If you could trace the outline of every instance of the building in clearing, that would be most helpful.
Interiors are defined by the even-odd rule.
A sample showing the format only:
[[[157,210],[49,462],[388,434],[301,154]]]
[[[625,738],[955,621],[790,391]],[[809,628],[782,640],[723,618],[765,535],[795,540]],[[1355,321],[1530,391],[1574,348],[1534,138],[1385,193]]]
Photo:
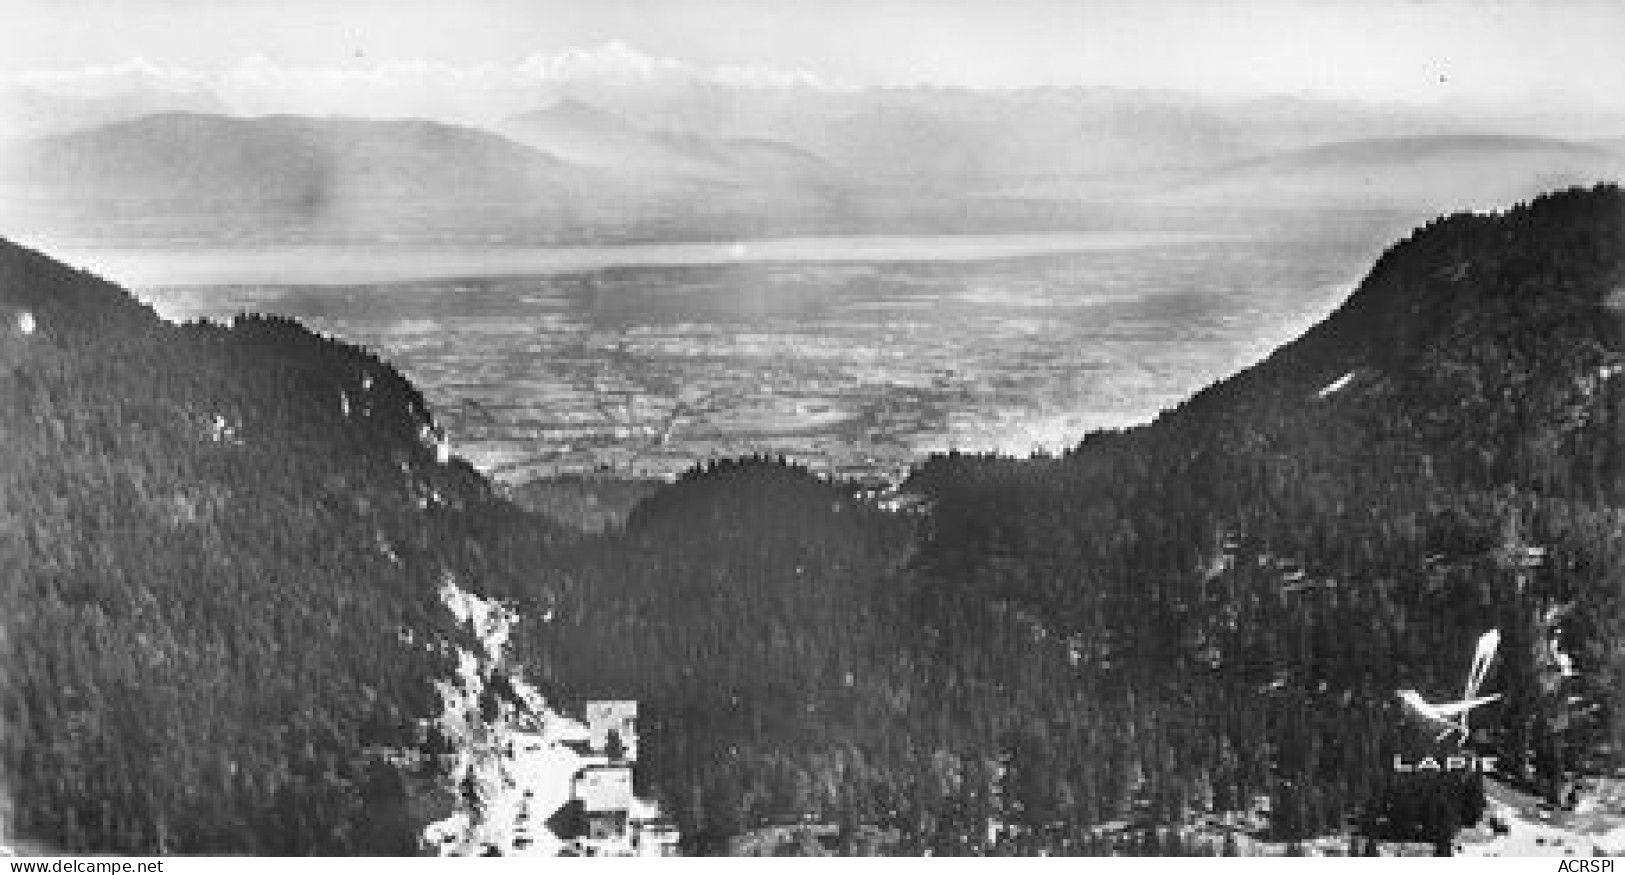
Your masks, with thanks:
[[[630,837],[630,814],[633,799],[631,770],[629,766],[608,764],[588,766],[580,770],[574,779],[573,797],[581,802],[585,820],[585,841],[601,847],[621,844]]]
[[[653,801],[640,798],[634,793],[634,771],[638,753],[637,704],[634,700],[590,701],[584,706],[586,740],[573,745],[581,756],[581,764],[572,777],[569,807],[573,815],[562,819],[566,834],[559,835],[583,854],[594,856],[670,856],[677,851],[678,832]]]
[[[607,752],[612,749],[611,736],[617,738],[622,758],[629,762],[637,762],[637,702],[622,700],[591,701],[586,704],[585,713],[590,745],[594,751]]]
[[[573,785],[573,797],[582,801],[585,811],[590,815],[600,812],[629,812],[633,798],[631,766],[617,764],[587,765],[576,774]]]
[[[461,649],[455,677],[437,682],[445,708],[425,734],[423,754],[444,761],[455,800],[451,815],[426,826],[421,836],[426,850],[444,856],[669,856],[677,852],[678,834],[655,801],[635,796],[633,778],[637,755],[636,701],[588,701],[584,721],[549,708],[541,695],[507,664],[504,651],[514,614],[505,606],[468,593],[449,580],[441,596],[458,620],[469,623],[480,637],[480,654]],[[443,743],[429,746],[430,728]]]

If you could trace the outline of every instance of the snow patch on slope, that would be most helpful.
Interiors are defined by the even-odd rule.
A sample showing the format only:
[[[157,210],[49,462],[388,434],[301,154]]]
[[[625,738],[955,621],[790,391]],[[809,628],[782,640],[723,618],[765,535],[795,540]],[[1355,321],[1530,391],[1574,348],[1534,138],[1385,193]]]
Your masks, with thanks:
[[[423,838],[441,856],[470,856],[490,853],[552,855],[563,849],[563,842],[542,823],[567,801],[577,764],[574,752],[551,743],[560,733],[551,726],[565,720],[549,710],[539,692],[523,680],[509,662],[506,650],[517,615],[511,608],[461,589],[449,574],[440,589],[441,600],[457,619],[471,628],[478,643],[476,650],[457,649],[457,669],[451,678],[435,682],[444,708],[434,724],[450,742],[455,752],[450,778],[459,803],[452,815],[425,828]]]
[[[449,574],[440,589],[441,600],[458,620],[472,629],[478,645],[473,650],[458,648],[455,675],[436,684],[444,708],[434,724],[455,750],[449,781],[458,801],[451,815],[424,828],[423,841],[441,856],[555,856],[568,850],[605,855],[666,854],[675,845],[676,833],[664,825],[657,803],[630,797],[625,820],[628,827],[619,834],[572,840],[555,834],[548,821],[578,797],[585,769],[626,774],[630,789],[630,765],[615,762],[586,724],[550,709],[540,692],[524,680],[521,669],[506,652],[518,615],[511,607],[463,590]],[[636,739],[627,726],[625,746],[635,760]],[[615,707],[616,703],[592,703],[601,706]]]
[[[1346,388],[1354,379],[1356,375],[1356,371],[1349,371],[1331,383],[1321,389],[1316,393],[1316,397],[1322,399],[1326,398]]]

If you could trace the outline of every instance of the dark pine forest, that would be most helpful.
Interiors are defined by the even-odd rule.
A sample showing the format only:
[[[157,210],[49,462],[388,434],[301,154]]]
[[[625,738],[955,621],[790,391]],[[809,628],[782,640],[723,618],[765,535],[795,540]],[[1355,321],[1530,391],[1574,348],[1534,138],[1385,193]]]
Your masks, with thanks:
[[[516,507],[467,463],[435,457],[435,422],[421,395],[385,361],[280,318],[244,315],[229,325],[165,323],[123,290],[14,245],[0,247],[0,598],[4,599],[0,740],[11,835],[66,849],[130,852],[410,853],[423,819],[414,780],[374,755],[379,748],[417,745],[450,658],[432,642],[461,636],[434,593],[447,578],[520,606],[518,653],[535,683],[565,705],[592,697],[641,701],[640,785],[676,816],[689,851],[719,854],[756,826],[812,819],[840,825],[845,851],[918,853],[1177,853],[1205,851],[1189,827],[1210,812],[1267,810],[1258,835],[1286,843],[1336,832],[1441,843],[1483,809],[1478,782],[1395,776],[1388,760],[1419,749],[1393,691],[1453,698],[1479,633],[1500,628],[1503,647],[1486,685],[1503,699],[1476,712],[1473,751],[1501,758],[1498,779],[1559,802],[1574,777],[1618,767],[1625,719],[1625,192],[1601,187],[1549,195],[1499,214],[1441,217],[1390,248],[1336,313],[1268,358],[1136,429],[1092,434],[1064,455],[1029,459],[952,455],[923,460],[904,487],[922,510],[885,512],[849,488],[769,458],[707,464],[643,500],[618,531],[572,534]]]

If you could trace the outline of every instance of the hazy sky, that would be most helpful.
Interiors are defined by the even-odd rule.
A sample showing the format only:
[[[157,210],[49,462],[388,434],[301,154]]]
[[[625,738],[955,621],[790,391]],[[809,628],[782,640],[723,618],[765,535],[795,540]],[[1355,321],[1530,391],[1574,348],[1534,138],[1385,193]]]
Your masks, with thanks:
[[[1564,98],[1578,104],[1616,105],[1625,82],[1625,5],[1621,0],[1414,0],[1246,0],[1242,2],[1119,2],[1104,0],[451,0],[0,0],[0,73],[113,65],[135,60],[217,75],[256,55],[275,66],[366,70],[379,64],[423,61],[457,66],[508,65],[617,40],[650,55],[705,65],[740,65],[803,70],[826,80],[854,85],[929,83],[978,87],[1097,84],[1188,89],[1239,95],[1304,92],[1372,99],[1428,100],[1454,98],[1523,102]]]

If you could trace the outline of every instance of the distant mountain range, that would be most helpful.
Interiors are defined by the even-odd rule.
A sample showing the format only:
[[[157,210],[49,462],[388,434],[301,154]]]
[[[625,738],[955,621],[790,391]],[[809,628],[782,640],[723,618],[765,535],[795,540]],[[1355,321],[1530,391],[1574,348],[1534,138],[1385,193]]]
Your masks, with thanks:
[[[788,143],[766,139],[708,137],[701,134],[646,130],[612,113],[575,100],[566,100],[544,109],[511,117],[497,129],[517,140],[560,158],[613,172],[640,185],[670,186],[697,185],[775,189],[809,186],[837,186],[844,182],[840,172],[823,158]]]
[[[1175,185],[1159,193],[1159,197],[1179,203],[1238,204],[1257,203],[1296,208],[1368,207],[1406,210],[1486,207],[1524,199],[1555,188],[1625,178],[1625,151],[1616,143],[1584,143],[1541,137],[1490,135],[1441,135],[1437,136],[1358,140],[1326,144],[1232,164],[1195,174],[1195,180]]]
[[[0,87],[0,142],[65,133],[165,112],[230,113],[228,106],[213,94],[201,91],[130,89],[100,96],[73,96],[20,86]]]
[[[426,121],[391,121],[277,116],[249,119],[203,114],[165,113],[30,141],[9,154],[0,175],[10,209],[23,215],[22,221],[72,229],[89,222],[142,235],[274,236],[288,234],[344,238],[399,234],[457,233],[531,225],[547,228],[575,221],[587,195],[606,199],[613,186],[596,174],[487,132]]]
[[[778,216],[827,213],[848,185],[838,170],[803,150],[777,142],[645,131],[585,106],[569,105],[516,118],[508,127],[531,145],[484,130],[430,121],[288,116],[248,118],[192,113],[158,113],[73,132],[29,139],[0,154],[0,219],[10,227],[61,234],[156,239],[554,239],[576,235],[614,234],[630,229],[721,216]]]
[[[669,75],[647,64],[634,75],[577,75],[548,81],[553,102],[478,127],[441,121],[285,115],[241,117],[224,114],[207,92],[145,90],[123,98],[49,98],[13,89],[11,104],[0,98],[0,117],[27,118],[8,129],[21,139],[0,147],[0,220],[16,234],[131,239],[403,239],[604,240],[738,237],[770,234],[1067,229],[1120,206],[1244,209],[1382,209],[1412,215],[1503,203],[1552,188],[1621,178],[1625,141],[1532,134],[1550,121],[1505,119],[1505,130],[1480,115],[1302,98],[1226,101],[1171,92],[1071,89],[995,92],[958,89],[832,89],[793,79],[762,84]],[[206,112],[150,112],[170,104],[203,107]]]

